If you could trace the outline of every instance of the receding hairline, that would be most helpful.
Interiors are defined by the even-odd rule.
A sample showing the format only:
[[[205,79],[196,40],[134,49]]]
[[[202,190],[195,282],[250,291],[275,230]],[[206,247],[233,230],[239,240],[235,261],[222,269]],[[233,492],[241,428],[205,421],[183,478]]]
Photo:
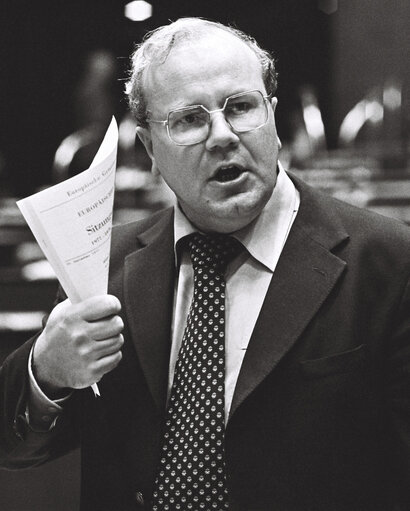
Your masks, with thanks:
[[[211,30],[205,31],[201,31],[195,39],[181,39],[171,46],[164,58],[159,61],[152,60],[144,69],[141,78],[142,78],[141,83],[144,94],[149,76],[154,76],[150,73],[155,73],[155,70],[159,68],[166,63],[171,54],[187,48],[194,48],[200,44],[207,40],[211,41],[215,41],[214,32],[223,39],[229,39],[238,41],[239,43],[245,50],[247,52],[254,57],[256,63],[259,65],[261,76],[263,75],[263,69],[260,60],[254,50],[242,39],[233,33],[218,27],[210,26]],[[225,51],[223,47],[221,51]]]
[[[262,73],[263,70],[260,61],[256,53],[249,44],[248,44],[240,37],[234,33],[223,27],[212,25],[201,25],[201,30],[196,33],[194,37],[182,37],[174,41],[170,47],[168,48],[166,53],[161,60],[152,59],[143,71],[142,77],[145,77],[149,69],[160,66],[165,63],[169,56],[176,51],[191,47],[193,48],[202,42],[208,40],[212,41],[215,38],[220,37],[223,39],[230,39],[238,41],[243,47],[253,54],[260,65]]]

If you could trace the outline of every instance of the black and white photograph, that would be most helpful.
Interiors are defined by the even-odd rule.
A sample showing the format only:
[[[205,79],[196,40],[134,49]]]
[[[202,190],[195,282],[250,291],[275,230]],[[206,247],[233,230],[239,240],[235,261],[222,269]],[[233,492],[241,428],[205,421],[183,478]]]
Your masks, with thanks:
[[[410,511],[410,0],[36,0],[0,0],[0,511]]]

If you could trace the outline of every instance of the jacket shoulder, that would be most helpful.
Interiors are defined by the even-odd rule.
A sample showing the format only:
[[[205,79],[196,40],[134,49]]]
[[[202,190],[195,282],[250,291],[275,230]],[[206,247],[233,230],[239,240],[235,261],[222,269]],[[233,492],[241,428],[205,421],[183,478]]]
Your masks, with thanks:
[[[139,235],[153,228],[158,224],[172,220],[174,209],[171,207],[155,213],[146,218],[114,226],[112,231],[111,248],[112,256],[118,253],[121,254],[128,253],[140,248],[141,245],[138,239]]]

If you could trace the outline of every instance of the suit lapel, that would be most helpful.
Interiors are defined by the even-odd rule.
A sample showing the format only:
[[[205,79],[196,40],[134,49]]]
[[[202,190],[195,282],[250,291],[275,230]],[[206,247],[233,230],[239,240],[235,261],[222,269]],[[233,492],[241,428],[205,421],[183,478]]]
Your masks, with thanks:
[[[314,194],[299,181],[295,180],[301,196],[300,209],[273,276],[262,308],[249,343],[236,386],[230,412],[230,418],[239,406],[275,367],[294,344],[327,297],[345,268],[345,262],[330,251],[348,237],[337,219],[329,217],[329,209],[324,207]]]
[[[171,328],[175,272],[173,234],[173,217],[169,214],[162,217],[160,221],[138,236],[142,248],[128,255],[125,260],[124,269],[124,298],[127,317],[132,337],[142,369],[155,402],[161,411],[165,408],[166,399],[169,356],[171,341]]]

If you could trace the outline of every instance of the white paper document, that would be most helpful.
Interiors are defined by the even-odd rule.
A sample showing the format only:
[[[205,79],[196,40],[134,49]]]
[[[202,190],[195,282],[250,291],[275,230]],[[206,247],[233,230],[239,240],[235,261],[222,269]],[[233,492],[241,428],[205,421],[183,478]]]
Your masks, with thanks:
[[[104,139],[90,167],[83,172],[63,182],[21,200],[17,204],[38,243],[52,267],[61,285],[72,303],[77,303],[92,296],[107,293],[114,193],[115,189],[115,175],[118,140],[118,127],[114,117],[113,118]],[[92,387],[96,392],[96,385]]]

